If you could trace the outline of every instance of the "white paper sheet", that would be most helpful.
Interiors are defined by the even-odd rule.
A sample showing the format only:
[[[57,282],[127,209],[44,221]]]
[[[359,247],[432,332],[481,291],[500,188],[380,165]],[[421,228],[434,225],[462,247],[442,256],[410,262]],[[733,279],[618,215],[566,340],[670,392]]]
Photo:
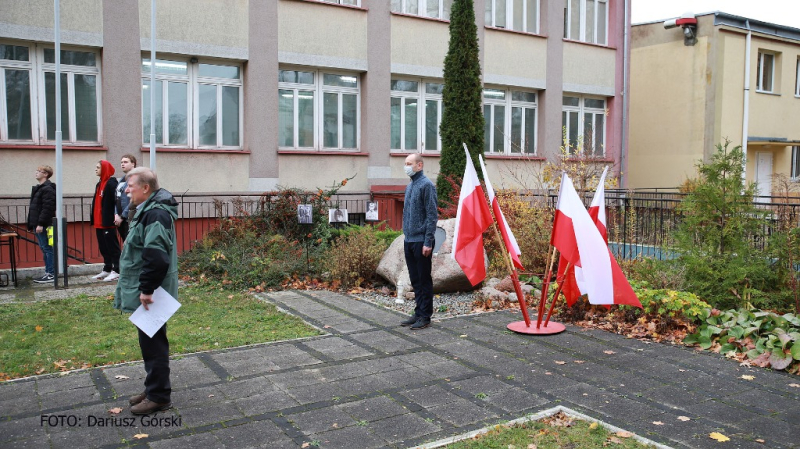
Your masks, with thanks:
[[[181,306],[179,302],[161,287],[154,291],[152,299],[153,303],[148,305],[148,311],[141,304],[137,309],[129,318],[131,322],[151,338],[170,318]]]

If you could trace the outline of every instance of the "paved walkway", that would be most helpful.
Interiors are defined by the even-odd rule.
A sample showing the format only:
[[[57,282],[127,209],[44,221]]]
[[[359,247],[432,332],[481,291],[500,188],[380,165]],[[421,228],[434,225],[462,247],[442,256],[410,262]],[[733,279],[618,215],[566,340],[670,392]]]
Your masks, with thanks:
[[[287,291],[264,295],[265,299],[325,330],[326,336],[176,357],[172,363],[174,408],[149,421],[131,418],[126,397],[142,390],[143,369],[141,363],[0,383],[0,447],[182,447],[351,448],[412,447],[561,405],[668,446],[679,448],[800,448],[800,393],[800,378],[761,369],[745,368],[716,356],[659,344],[649,344],[608,333],[568,326],[566,333],[542,338],[508,333],[505,324],[521,319],[519,313],[500,312],[435,321],[431,328],[415,332],[397,326],[402,316],[392,311],[336,293]],[[720,444],[707,436],[716,430],[732,439]],[[112,419],[107,411],[114,406],[126,408]],[[149,434],[145,439],[134,439],[135,434]]]

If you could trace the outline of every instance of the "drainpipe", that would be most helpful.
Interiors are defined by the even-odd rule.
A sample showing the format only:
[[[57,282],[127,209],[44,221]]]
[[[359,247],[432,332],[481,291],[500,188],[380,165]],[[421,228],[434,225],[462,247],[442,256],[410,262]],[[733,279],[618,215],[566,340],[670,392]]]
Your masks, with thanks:
[[[624,22],[623,27],[624,31],[623,38],[623,89],[622,116],[620,148],[620,187],[623,188],[627,187],[625,180],[627,165],[625,160],[626,156],[626,148],[627,142],[626,135],[628,115],[629,97],[628,77],[629,55],[629,6],[630,0],[624,0]]]
[[[747,20],[746,25],[748,32],[746,38],[745,61],[745,76],[744,80],[742,130],[742,138],[743,163],[742,179],[746,183],[747,154],[748,144],[749,109],[750,75],[751,39],[752,32],[750,27],[749,20]]]

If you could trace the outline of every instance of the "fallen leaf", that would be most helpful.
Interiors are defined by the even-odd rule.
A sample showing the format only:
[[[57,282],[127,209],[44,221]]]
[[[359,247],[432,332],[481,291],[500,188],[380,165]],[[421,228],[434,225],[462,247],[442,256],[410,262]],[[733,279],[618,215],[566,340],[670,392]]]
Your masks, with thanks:
[[[469,336],[465,334],[462,334],[458,336],[461,338],[466,338]]]
[[[150,435],[141,433],[139,434],[135,434],[133,437],[133,438],[140,439],[146,438]]]
[[[327,325],[323,326],[325,329],[327,329],[331,327],[330,325]]]
[[[742,360],[744,361],[740,362],[740,366],[744,367],[748,367],[748,368],[752,366],[749,360]]]
[[[117,375],[116,374],[115,379],[120,380],[125,380],[129,379],[129,377],[124,375]]]
[[[624,431],[617,431],[615,435],[620,437],[623,438],[629,438],[633,436],[634,435],[630,432],[626,431],[622,430]]]
[[[763,443],[761,444],[765,443],[765,440],[761,439],[756,439],[755,441],[759,443]]]
[[[684,422],[688,421],[692,418],[690,418],[686,416],[679,416],[677,419]]]
[[[684,372],[687,370],[683,369],[679,369],[679,372]]]
[[[800,388],[800,384],[794,383],[788,385],[789,387]]]
[[[554,362],[558,365],[564,365],[568,362],[562,361],[556,361]]]
[[[611,350],[606,350],[602,352],[606,353],[604,354],[611,355],[616,354],[616,352]]]
[[[333,428],[337,428],[339,427],[338,423],[333,423],[331,427]]]
[[[664,425],[664,423],[660,421],[653,421],[652,424],[662,426],[660,425]]]
[[[586,362],[582,360],[575,360],[574,363],[578,364],[582,364]]]
[[[537,449],[537,445],[532,443],[530,444],[528,444],[527,449]]]
[[[208,397],[210,398],[212,398],[216,395],[212,394],[209,394]]]
[[[305,442],[301,445],[301,449],[302,448],[304,449],[309,447],[310,445],[310,443],[309,442]]]
[[[43,327],[39,325],[35,326],[35,331],[37,332],[41,332],[43,329]]]
[[[718,432],[713,432],[709,434],[709,437],[717,441],[721,442],[725,442],[730,441],[730,438]]]
[[[622,444],[622,440],[621,440],[618,438],[611,436],[613,437],[609,437],[609,441],[616,444]]]
[[[741,378],[747,380],[754,380],[755,378],[755,376],[749,375],[742,375]]]
[[[592,422],[589,427],[589,429],[596,429],[598,427],[598,423],[596,422]]]
[[[552,375],[552,373],[550,372],[545,372],[545,375]]]
[[[115,415],[120,413],[120,412],[124,409],[120,407],[116,407],[108,410],[108,412]]]

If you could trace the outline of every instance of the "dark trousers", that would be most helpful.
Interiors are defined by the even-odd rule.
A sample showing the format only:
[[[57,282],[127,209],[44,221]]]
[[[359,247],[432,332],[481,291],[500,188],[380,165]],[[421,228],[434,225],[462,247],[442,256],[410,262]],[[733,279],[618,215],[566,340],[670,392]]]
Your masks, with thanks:
[[[98,242],[99,249],[103,257],[104,264],[103,271],[109,272],[112,271],[119,273],[119,263],[121,251],[116,229],[117,228],[111,228],[109,229],[96,229],[96,233]]]
[[[411,283],[414,290],[416,305],[414,314],[418,317],[430,321],[433,311],[433,284],[431,272],[432,270],[432,256],[426,257],[422,255],[423,242],[404,242],[404,247],[405,257]]]
[[[118,231],[123,244],[126,239],[128,234],[129,229],[129,225],[127,220],[125,219],[124,218],[118,227]]]
[[[149,400],[158,403],[166,403],[171,402],[171,385],[169,377],[170,373],[169,362],[169,343],[167,337],[167,327],[166,323],[150,338],[145,333],[138,329],[139,342],[146,372],[146,378],[144,383],[146,396]]]

